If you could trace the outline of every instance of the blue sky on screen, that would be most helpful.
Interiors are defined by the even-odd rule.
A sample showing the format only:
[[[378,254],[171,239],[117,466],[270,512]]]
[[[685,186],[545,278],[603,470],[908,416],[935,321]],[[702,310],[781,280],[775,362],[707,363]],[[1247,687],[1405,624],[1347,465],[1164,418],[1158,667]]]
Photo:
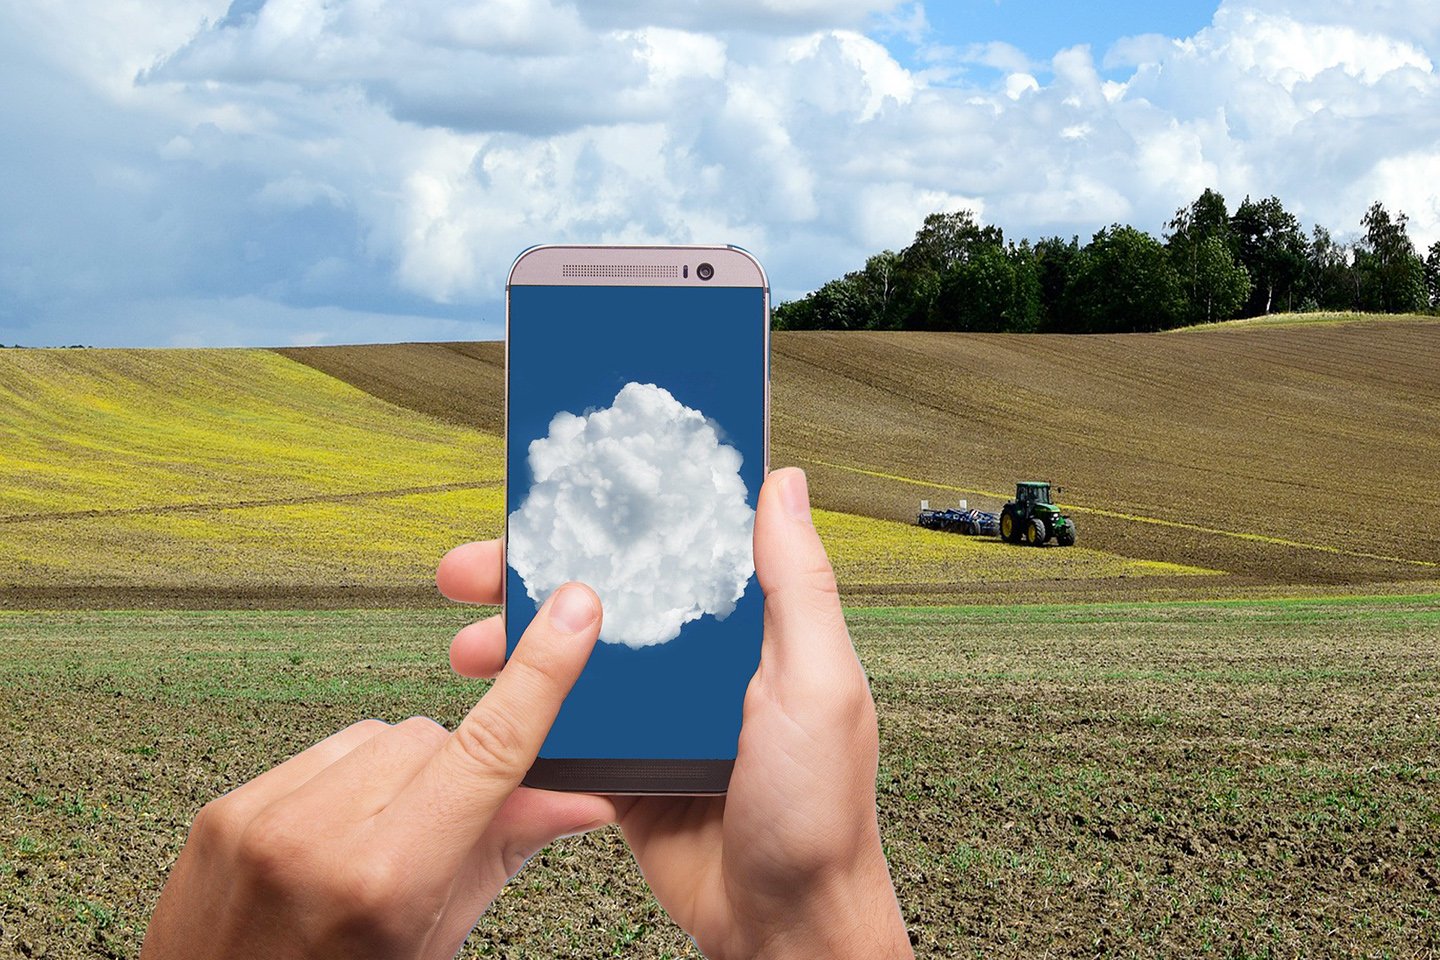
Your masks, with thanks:
[[[743,694],[758,662],[762,610],[748,531],[764,474],[763,325],[756,322],[737,334],[737,319],[760,316],[759,291],[744,288],[526,287],[517,288],[513,347],[506,480],[511,514],[507,596],[515,599],[505,623],[511,651],[535,612],[525,595],[547,596],[557,583],[576,578],[596,588],[606,611],[602,642],[595,649],[545,743],[542,757],[734,757]],[[717,426],[725,449],[711,448],[706,433],[669,420],[675,409],[655,392],[660,387]],[[567,416],[562,413],[605,419],[603,443]],[[696,603],[710,612],[677,624],[670,614]],[[644,503],[643,510],[625,510],[626,501]],[[704,677],[705,683],[675,682],[684,677]],[[666,536],[651,528],[658,516]]]
[[[724,4],[694,0],[238,0],[159,0],[127,5],[60,0],[0,8],[0,344],[230,345],[498,337],[504,276],[515,253],[534,242],[737,242],[760,255],[781,298],[794,297],[861,263],[869,253],[906,244],[927,212],[969,208],[1013,237],[1089,235],[1117,220],[1158,232],[1176,208],[1213,186],[1231,201],[1277,194],[1302,220],[1353,238],[1372,200],[1409,214],[1413,239],[1426,247],[1440,235],[1440,5],[1428,0],[1221,0],[1215,3],[1064,3],[1053,0],[737,0]]]

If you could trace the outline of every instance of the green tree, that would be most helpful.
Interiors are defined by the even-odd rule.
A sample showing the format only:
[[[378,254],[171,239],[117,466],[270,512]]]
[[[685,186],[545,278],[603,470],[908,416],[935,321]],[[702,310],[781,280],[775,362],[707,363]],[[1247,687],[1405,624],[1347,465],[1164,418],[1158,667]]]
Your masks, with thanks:
[[[1193,203],[1178,210],[1167,226],[1166,250],[1180,280],[1187,304],[1184,318],[1189,322],[1212,322],[1233,317],[1250,293],[1250,281],[1245,269],[1236,262],[1233,252],[1235,241],[1223,196],[1208,187]],[[1233,299],[1236,290],[1243,290],[1240,301]]]
[[[1440,309],[1440,240],[1434,241],[1429,249],[1425,263],[1425,275],[1426,287],[1429,303],[1432,308]]]
[[[1360,284],[1360,302],[1363,308],[1387,312],[1407,312],[1422,309],[1426,301],[1423,263],[1417,254],[1407,230],[1408,218],[1403,212],[1393,216],[1377,201],[1371,205],[1361,221],[1366,233],[1355,249],[1355,262]]]
[[[772,313],[772,326],[776,329],[883,329],[895,326],[892,308],[896,300],[899,277],[899,254],[888,250],[870,257],[863,268],[826,283],[806,297],[777,306]]]
[[[1236,264],[1229,250],[1218,236],[1208,236],[1195,245],[1195,253],[1191,262],[1194,273],[1189,302],[1189,316],[1192,322],[1211,323],[1235,317],[1251,293],[1251,281],[1244,267]]]
[[[994,244],[977,247],[965,260],[956,262],[943,276],[935,301],[931,328],[965,331],[1023,332],[1035,329],[1039,319],[1039,299],[1038,280],[1028,246],[1006,250]]]
[[[1229,248],[1218,231],[1207,235],[1181,233],[1172,236],[1165,249],[1180,281],[1184,300],[1184,321],[1188,323],[1216,322],[1236,316],[1250,294],[1251,282],[1247,270],[1235,261]]]
[[[771,311],[771,325],[774,330],[806,330],[823,329],[816,308],[815,294],[812,293],[801,298],[777,304]]]
[[[1280,200],[1273,196],[1257,202],[1247,196],[1231,219],[1231,232],[1239,263],[1245,268],[1252,282],[1252,291],[1242,312],[1248,315],[1269,314],[1278,302],[1287,310],[1295,309],[1297,294],[1305,277],[1307,248],[1306,240],[1296,217],[1286,211]]]
[[[871,326],[880,329],[893,329],[898,327],[900,320],[897,309],[900,299],[902,275],[899,253],[890,250],[885,250],[868,258],[861,274],[863,278],[865,296],[868,302],[873,319]]]
[[[1006,314],[1006,330],[1012,332],[1033,332],[1039,329],[1042,319],[1042,306],[1039,271],[1035,253],[1027,241],[1022,241],[1019,246],[1011,246],[1007,255],[1014,268],[1014,282],[1012,299]]]
[[[1081,253],[1067,293],[1078,329],[1084,332],[1124,332],[1165,329],[1177,325],[1183,315],[1184,299],[1180,280],[1163,245],[1152,236],[1133,227],[1115,224],[1098,232]]]
[[[930,270],[937,274],[943,274],[954,265],[967,259],[976,249],[987,246],[1003,246],[1003,232],[997,227],[980,225],[970,209],[947,213],[935,213],[926,217],[913,242],[901,254],[902,261],[908,270]]]
[[[788,305],[776,320],[781,329],[865,329],[873,323],[862,286],[856,279],[856,274],[852,273],[841,278],[829,281],[795,305]]]
[[[1224,197],[1219,192],[1207,187],[1199,197],[1188,206],[1180,208],[1167,226],[1167,237],[1183,235],[1195,242],[1211,237],[1217,237],[1229,247],[1233,241],[1231,225]]]
[[[931,270],[912,271],[906,268],[902,260],[892,308],[893,328],[911,330],[931,329],[934,303],[940,287],[941,275]]]
[[[1038,282],[1040,303],[1039,329],[1052,332],[1075,332],[1076,326],[1065,295],[1081,251],[1078,237],[1072,237],[1068,242],[1056,236],[1040,239],[1033,248],[1033,262]]]
[[[1003,235],[999,228],[979,225],[972,211],[962,210],[948,213],[935,213],[926,217],[913,242],[900,253],[898,268],[898,293],[894,310],[895,325],[905,329],[947,329],[945,319],[935,308],[945,275],[958,265],[967,261],[981,248],[1002,246]]]
[[[1356,309],[1358,305],[1358,279],[1348,247],[1334,240],[1329,230],[1323,226],[1315,225],[1307,250],[1306,269],[1303,283],[1306,309],[1347,310]]]

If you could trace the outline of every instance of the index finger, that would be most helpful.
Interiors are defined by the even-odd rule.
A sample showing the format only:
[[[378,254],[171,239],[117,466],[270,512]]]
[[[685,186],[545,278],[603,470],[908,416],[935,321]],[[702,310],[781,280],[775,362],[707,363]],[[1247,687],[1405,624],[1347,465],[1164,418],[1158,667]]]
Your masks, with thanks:
[[[441,560],[436,573],[436,583],[441,593],[450,599],[462,602],[484,604],[498,604],[501,600],[501,586],[504,568],[504,560],[500,539],[467,543],[451,549]]]
[[[393,822],[385,832],[400,842],[428,847],[436,858],[457,862],[467,856],[495,814],[532,765],[565,698],[583,669],[600,632],[601,610],[599,599],[587,585],[573,582],[561,586],[548,599],[524,633],[496,681],[438,751],[382,813]]]

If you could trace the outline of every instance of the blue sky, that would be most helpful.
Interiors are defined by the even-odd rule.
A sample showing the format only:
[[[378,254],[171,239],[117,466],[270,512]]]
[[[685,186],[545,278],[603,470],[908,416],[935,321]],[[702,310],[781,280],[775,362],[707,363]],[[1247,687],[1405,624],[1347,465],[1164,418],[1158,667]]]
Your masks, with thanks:
[[[156,0],[132,5],[59,0],[0,6],[0,123],[0,344],[245,345],[498,337],[503,279],[513,254],[534,242],[738,242],[760,255],[781,299],[804,293],[882,248],[904,246],[926,213],[967,207],[1013,236],[1082,235],[1119,220],[1157,232],[1173,212],[1209,185],[1231,200],[1277,194],[1303,219],[1351,237],[1374,199],[1410,215],[1412,236],[1424,246],[1440,237],[1440,4],[1415,0],[1242,0],[1181,4],[867,0],[586,0],[367,0]]]
[[[1154,33],[1168,37],[1189,37],[1210,24],[1216,4],[1177,1],[1158,3],[1153,0],[1113,0],[1103,3],[1082,4],[1069,0],[951,0],[922,7],[930,30],[909,43],[901,31],[886,38],[886,45],[900,60],[913,63],[912,50],[932,44],[945,45],[962,50],[977,44],[1000,43],[1009,45],[1037,63],[1043,63],[1059,50],[1084,43],[1101,52],[1121,38]],[[975,63],[973,74],[992,68]]]
[[[1176,37],[1189,36],[1208,25],[1215,8],[1213,3],[1184,2],[1176,0],[1159,4],[1153,0],[1108,0],[1104,3],[1077,3],[1072,0],[952,0],[927,6],[926,15],[938,36],[954,42],[963,38],[981,37],[1014,45],[1036,59],[1049,58],[1056,50],[1084,42],[1100,49],[1122,37],[1150,33]]]

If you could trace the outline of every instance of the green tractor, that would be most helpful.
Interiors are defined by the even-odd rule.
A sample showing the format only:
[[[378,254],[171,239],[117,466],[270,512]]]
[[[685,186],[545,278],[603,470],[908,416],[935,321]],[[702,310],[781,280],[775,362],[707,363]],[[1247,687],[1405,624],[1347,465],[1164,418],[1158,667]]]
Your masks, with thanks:
[[[1011,543],[1024,543],[1034,546],[1042,546],[1053,537],[1059,546],[1072,546],[1075,541],[1075,523],[1058,510],[1052,501],[1049,482],[1018,482],[1015,499],[1004,506],[1000,518],[1000,538]]]

